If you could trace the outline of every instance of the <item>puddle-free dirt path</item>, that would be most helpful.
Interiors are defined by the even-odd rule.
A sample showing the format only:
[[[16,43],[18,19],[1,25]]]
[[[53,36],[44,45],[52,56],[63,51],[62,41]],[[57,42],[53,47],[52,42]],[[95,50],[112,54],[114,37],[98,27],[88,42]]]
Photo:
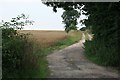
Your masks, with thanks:
[[[83,42],[85,42],[84,37],[85,39],[85,35],[83,34],[82,40],[78,43],[72,45],[64,49],[54,52],[51,54],[47,56],[48,63],[50,71],[51,71],[50,76],[47,77],[52,78],[118,78],[118,74],[117,71],[114,71],[110,69],[107,69],[104,67],[99,66],[93,63],[86,59],[84,55]]]

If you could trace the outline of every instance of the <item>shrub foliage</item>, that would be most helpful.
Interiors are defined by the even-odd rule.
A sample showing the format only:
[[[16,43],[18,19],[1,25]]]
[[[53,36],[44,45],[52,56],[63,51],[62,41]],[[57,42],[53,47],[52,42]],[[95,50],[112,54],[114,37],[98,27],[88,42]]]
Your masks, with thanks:
[[[20,73],[23,69],[23,57],[25,54],[26,46],[28,45],[27,34],[21,34],[17,32],[18,31],[14,29],[22,29],[22,26],[26,25],[30,23],[31,25],[32,21],[27,20],[27,19],[24,14],[22,14],[17,17],[15,18],[12,18],[11,22],[6,22],[2,21],[2,26],[1,24],[0,29],[2,29],[2,70],[3,78],[6,77],[14,77],[12,76],[16,77],[20,76]],[[19,20],[23,19],[26,21],[21,21]]]

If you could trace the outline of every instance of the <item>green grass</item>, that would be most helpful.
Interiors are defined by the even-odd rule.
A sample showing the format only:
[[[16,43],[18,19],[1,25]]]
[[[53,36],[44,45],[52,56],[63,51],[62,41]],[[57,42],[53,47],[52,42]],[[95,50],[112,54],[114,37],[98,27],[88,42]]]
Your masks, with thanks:
[[[46,58],[45,50],[44,49],[40,49],[42,48],[37,44],[34,44],[33,53],[33,59],[35,59],[35,63],[34,61],[35,65],[34,63],[33,68],[27,69],[26,73],[27,71],[26,75],[27,74],[29,78],[43,78],[47,77],[47,76],[49,72],[48,67],[47,63],[48,65]],[[31,73],[28,73],[29,72]],[[29,74],[31,75],[28,75]]]

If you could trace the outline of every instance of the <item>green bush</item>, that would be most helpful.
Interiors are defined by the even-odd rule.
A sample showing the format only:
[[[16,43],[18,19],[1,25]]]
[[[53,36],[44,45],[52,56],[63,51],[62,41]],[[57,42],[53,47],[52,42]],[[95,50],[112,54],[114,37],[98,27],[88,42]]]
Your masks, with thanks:
[[[24,67],[29,66],[30,66],[31,64],[32,66],[30,67],[36,67],[36,65],[33,65],[32,65],[31,56],[30,58],[30,56],[33,55],[33,45],[34,47],[33,43],[29,42],[28,39],[28,35],[26,34],[21,34],[17,32],[17,29],[22,29],[22,26],[27,25],[29,22],[31,25],[31,21],[27,20],[25,22],[21,21],[18,20],[22,19],[20,18],[27,19],[23,13],[22,15],[17,17],[18,18],[12,18],[11,22],[2,22],[2,26],[1,24],[0,28],[2,31],[2,77],[5,78],[17,78],[22,77],[22,74],[25,73],[25,72],[27,69]],[[31,51],[31,55],[30,53],[28,57],[27,56],[26,58],[27,51]],[[33,68],[29,68],[28,70],[32,70]],[[26,63],[29,63],[29,65],[26,65]],[[34,55],[32,58],[35,58]],[[28,61],[25,59],[28,58]],[[19,26],[21,27],[18,27]]]
[[[3,77],[9,77],[14,74],[11,73],[15,73],[15,74],[22,69],[22,60],[24,55],[25,49],[25,47],[27,43],[27,39],[26,35],[21,35],[17,34],[16,30],[15,30],[12,28],[8,28],[6,29],[2,29],[2,36],[3,34],[2,39],[2,61],[3,73]]]

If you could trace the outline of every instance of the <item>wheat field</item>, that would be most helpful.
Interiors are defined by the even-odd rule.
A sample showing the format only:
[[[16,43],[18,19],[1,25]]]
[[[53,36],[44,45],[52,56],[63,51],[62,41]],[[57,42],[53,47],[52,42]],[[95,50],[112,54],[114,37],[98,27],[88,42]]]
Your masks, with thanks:
[[[67,33],[64,31],[59,31],[45,30],[19,30],[18,32],[27,34],[25,33],[27,33],[31,34],[29,35],[30,37],[29,38],[33,40],[35,40],[33,41],[39,44],[43,47],[47,47],[54,44],[56,42],[67,38]]]

